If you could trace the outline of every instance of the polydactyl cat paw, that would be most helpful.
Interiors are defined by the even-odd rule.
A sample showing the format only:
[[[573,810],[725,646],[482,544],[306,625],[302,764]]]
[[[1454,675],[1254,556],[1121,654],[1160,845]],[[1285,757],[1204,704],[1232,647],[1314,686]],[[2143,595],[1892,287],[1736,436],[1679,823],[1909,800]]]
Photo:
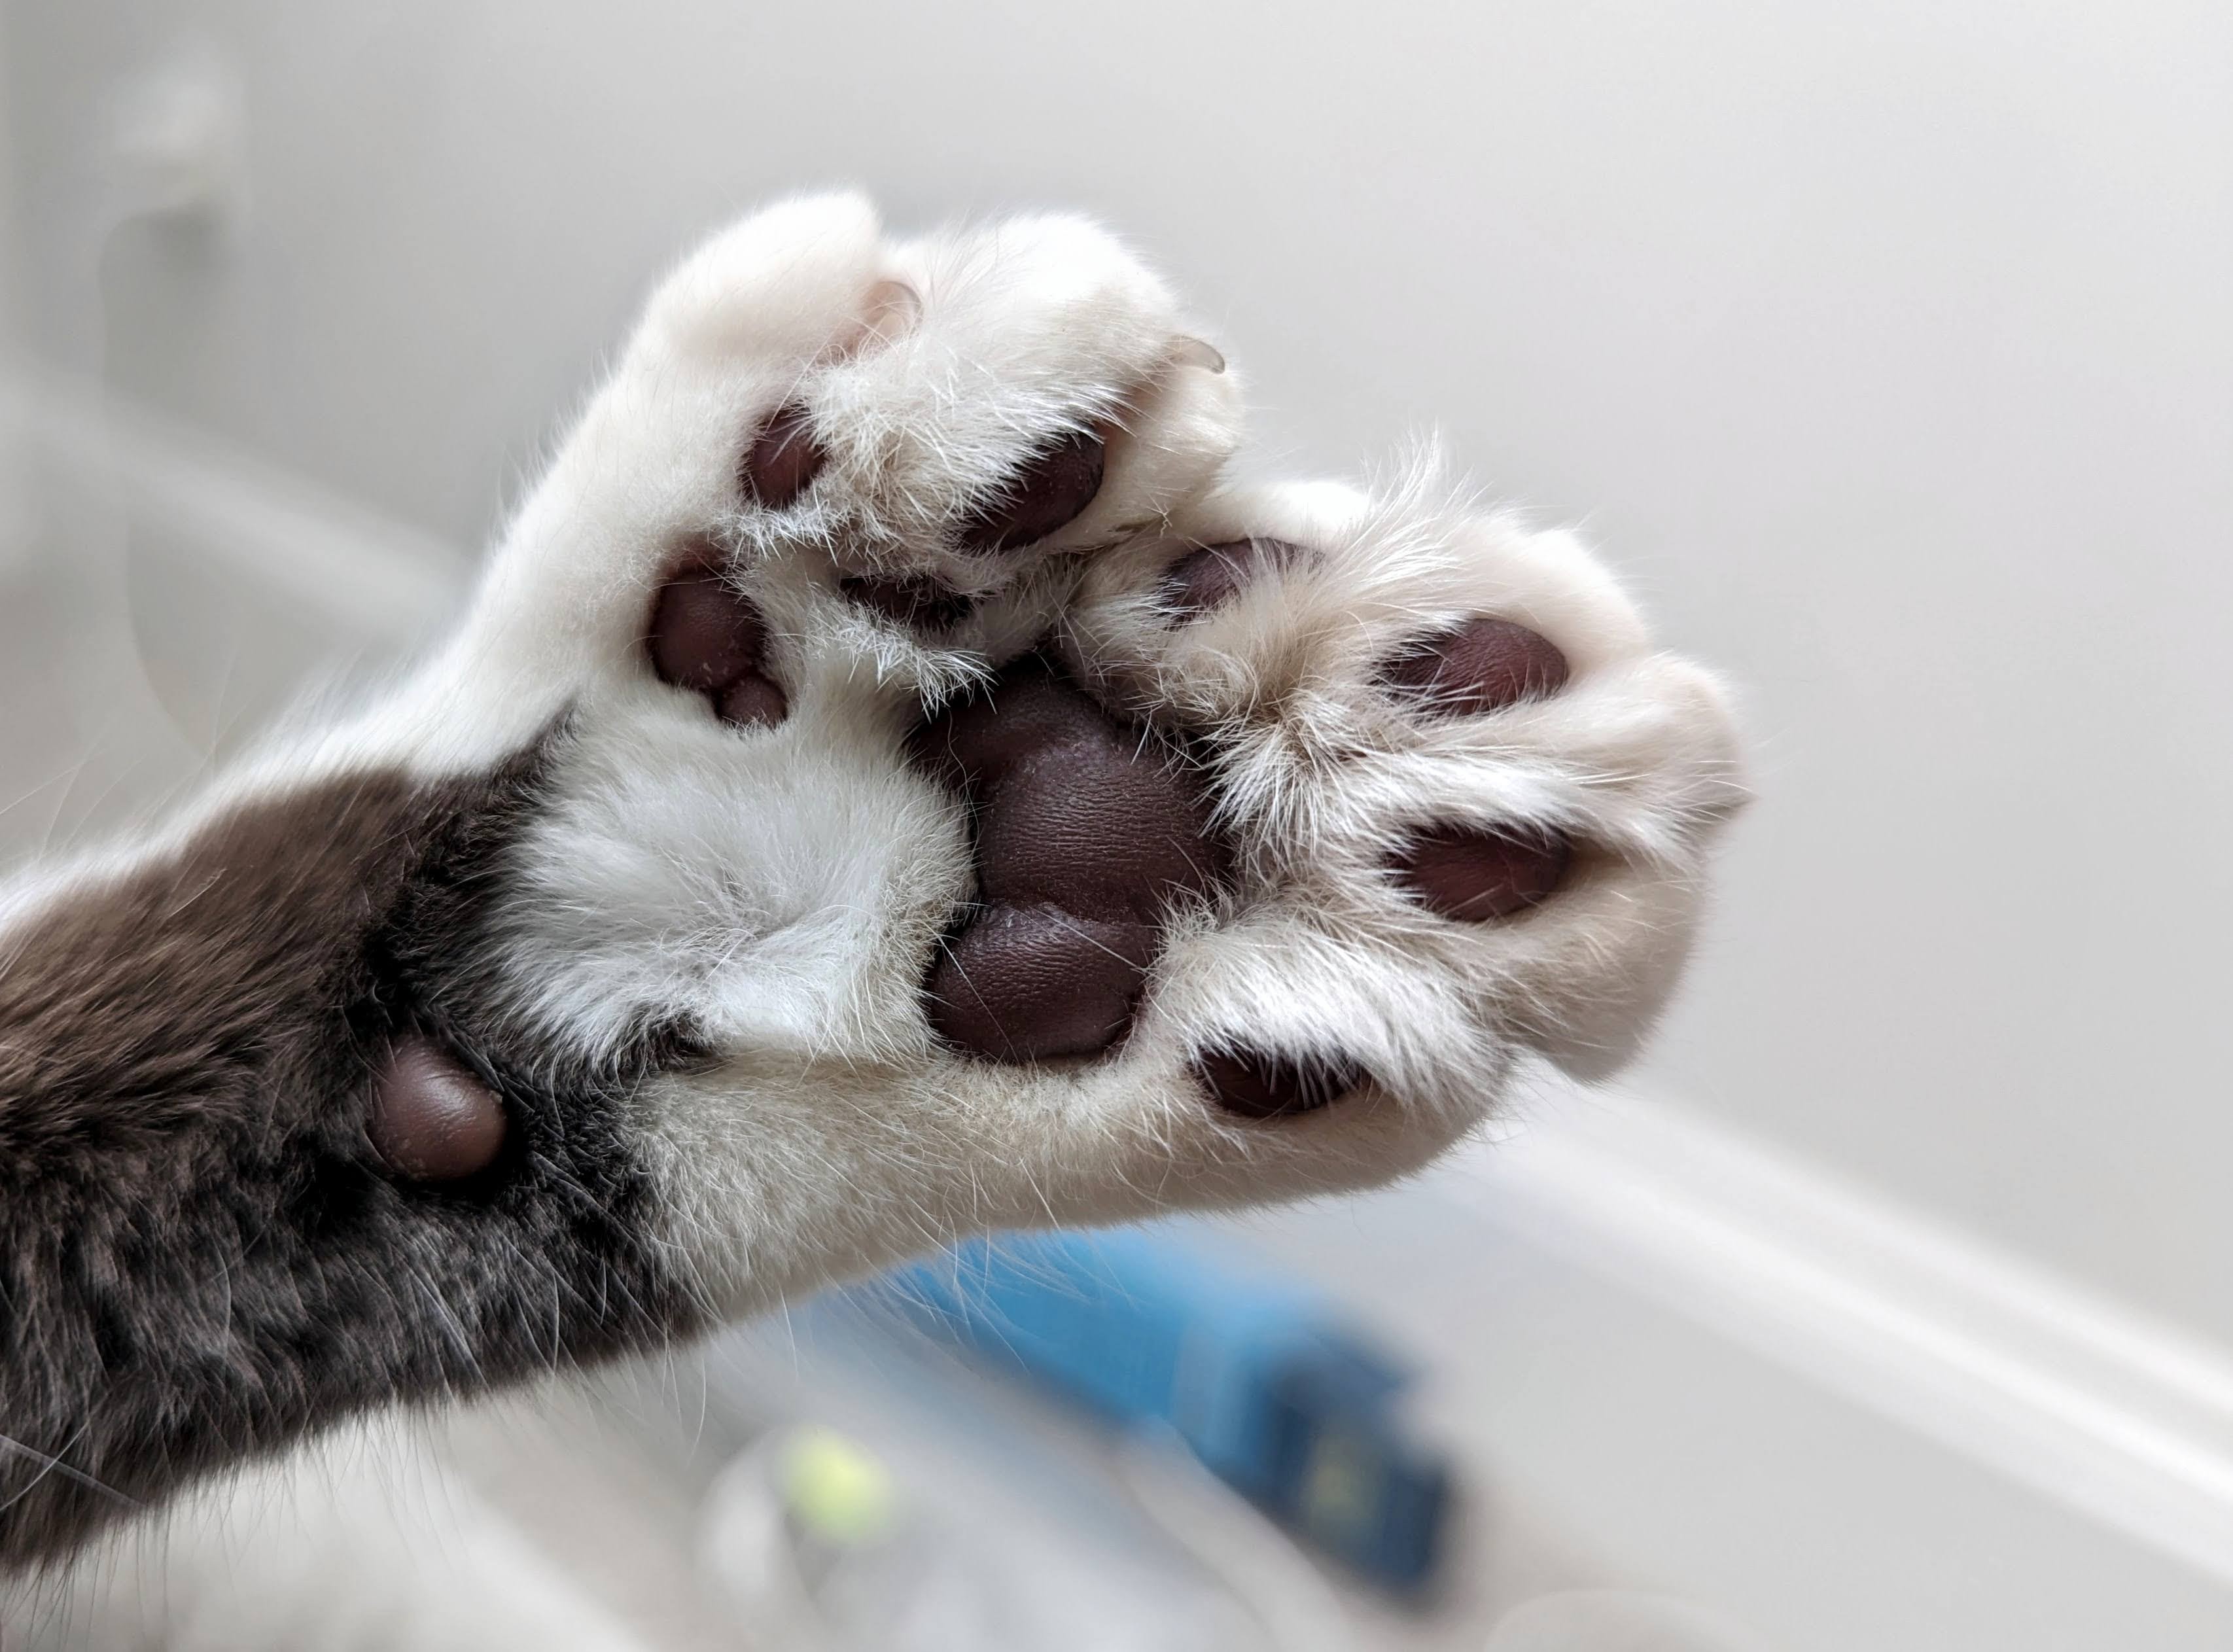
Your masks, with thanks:
[[[1422,470],[1379,491],[1227,482],[1239,426],[1236,377],[1143,267],[1096,227],[1059,217],[896,242],[856,198],[780,205],[719,236],[674,274],[496,551],[465,626],[381,702],[230,772],[161,830],[0,892],[0,1156],[9,1167],[15,1339],[0,1364],[14,1456],[0,1461],[0,1559],[57,1554],[119,1509],[371,1406],[472,1391],[674,1338],[966,1233],[1358,1187],[1421,1165],[1494,1106],[1523,1053],[1602,1071],[1646,1030],[1689,945],[1709,844],[1740,800],[1729,719],[1710,677],[1652,648],[1637,614],[1576,541],[1479,510]]]
[[[615,1067],[654,1028],[673,1057],[645,1062],[635,1112],[670,1178],[783,1203],[782,1166],[810,1152],[876,1186],[949,1176],[909,1216],[933,1231],[1350,1184],[1419,1162],[1489,1107],[1523,1050],[1598,1071],[1624,1057],[1663,999],[1688,943],[1708,842],[1740,801],[1729,718],[1709,676],[1651,647],[1637,615],[1577,541],[1477,510],[1425,471],[1376,494],[1319,485],[1250,490],[1221,479],[1239,429],[1236,377],[1184,322],[1160,283],[1097,229],[1064,218],[893,243],[857,199],[783,205],[720,236],[667,281],[616,373],[506,539],[475,620],[444,667],[456,698],[485,703],[502,682],[513,733],[565,709],[553,784],[489,910],[486,997],[506,1031]],[[447,1109],[422,1051],[408,1048],[381,1118]]]

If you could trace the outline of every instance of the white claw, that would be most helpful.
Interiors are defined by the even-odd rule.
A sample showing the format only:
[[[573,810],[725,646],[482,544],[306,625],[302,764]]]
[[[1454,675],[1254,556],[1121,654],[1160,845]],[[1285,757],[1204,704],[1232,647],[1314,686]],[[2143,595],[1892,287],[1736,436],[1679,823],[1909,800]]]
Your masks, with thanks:
[[[1213,373],[1222,374],[1227,370],[1227,361],[1221,353],[1206,341],[1190,336],[1182,336],[1173,347],[1171,355],[1175,364],[1203,367]]]
[[[889,345],[913,329],[921,317],[924,303],[916,288],[903,280],[889,278],[881,281],[870,289],[864,301],[862,344],[873,341]]]

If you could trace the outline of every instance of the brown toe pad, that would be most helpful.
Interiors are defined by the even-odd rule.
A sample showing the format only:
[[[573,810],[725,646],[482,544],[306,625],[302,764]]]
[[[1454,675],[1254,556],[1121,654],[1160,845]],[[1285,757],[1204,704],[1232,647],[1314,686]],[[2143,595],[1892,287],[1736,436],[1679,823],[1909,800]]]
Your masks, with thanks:
[[[779,724],[788,712],[785,693],[765,669],[765,625],[757,608],[725,580],[716,568],[717,548],[703,543],[694,547],[692,559],[661,589],[654,601],[646,646],[654,671],[661,681],[701,694],[723,721],[741,726]]]
[[[1205,1051],[1195,1060],[1195,1077],[1222,1109],[1247,1118],[1267,1119],[1295,1115],[1329,1106],[1361,1085],[1364,1076],[1354,1063],[1340,1059],[1286,1057],[1255,1049],[1220,1050]]]
[[[1436,715],[1466,715],[1494,711],[1528,699],[1545,697],[1563,687],[1569,676],[1568,662],[1559,648],[1539,634],[1507,620],[1481,615],[1455,628],[1415,640],[1382,663],[1378,679],[1383,686]]]
[[[992,495],[965,517],[955,534],[960,549],[994,552],[1019,549],[1049,537],[1083,514],[1099,493],[1106,470],[1105,442],[1099,434],[1084,431],[1066,433],[1041,446]]]
[[[1400,886],[1436,914],[1461,921],[1480,921],[1507,916],[1540,903],[1559,888],[1572,861],[1572,845],[1560,837],[1499,832],[1469,826],[1442,826],[1420,831],[1390,859],[1390,868]]]

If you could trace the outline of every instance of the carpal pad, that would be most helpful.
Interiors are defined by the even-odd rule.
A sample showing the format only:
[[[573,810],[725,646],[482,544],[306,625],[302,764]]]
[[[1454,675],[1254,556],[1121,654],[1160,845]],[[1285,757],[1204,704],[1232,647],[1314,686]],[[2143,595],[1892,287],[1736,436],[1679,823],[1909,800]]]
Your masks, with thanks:
[[[0,1405],[23,1455],[0,1460],[0,1556],[53,1552],[117,1506],[366,1405],[473,1389],[667,1338],[967,1232],[1364,1186],[1420,1165],[1491,1111],[1525,1052],[1598,1073],[1631,1051],[1667,993],[1691,934],[1709,841],[1741,798],[1722,695],[1699,669],[1653,650],[1637,613],[1577,541],[1481,509],[1424,468],[1381,490],[1231,485],[1239,376],[1189,329],[1162,283],[1097,227],[1061,217],[896,242],[856,198],[783,205],[719,235],[662,283],[609,380],[503,537],[464,627],[380,705],[275,747],[148,842],[22,886],[0,909],[11,963],[0,976],[0,1152],[16,1213]],[[95,1011],[122,994],[143,1009],[126,1040]]]

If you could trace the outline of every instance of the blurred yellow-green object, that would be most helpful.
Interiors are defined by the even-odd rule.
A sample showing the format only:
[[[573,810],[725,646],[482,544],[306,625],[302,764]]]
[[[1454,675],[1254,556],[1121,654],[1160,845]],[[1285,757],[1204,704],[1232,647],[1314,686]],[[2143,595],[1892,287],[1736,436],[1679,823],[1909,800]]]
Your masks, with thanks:
[[[832,1544],[852,1547],[876,1540],[890,1532],[897,1517],[897,1493],[892,1477],[881,1461],[863,1447],[833,1428],[811,1428],[800,1430],[789,1443],[783,1466],[782,1487],[787,1510],[804,1533]]]

